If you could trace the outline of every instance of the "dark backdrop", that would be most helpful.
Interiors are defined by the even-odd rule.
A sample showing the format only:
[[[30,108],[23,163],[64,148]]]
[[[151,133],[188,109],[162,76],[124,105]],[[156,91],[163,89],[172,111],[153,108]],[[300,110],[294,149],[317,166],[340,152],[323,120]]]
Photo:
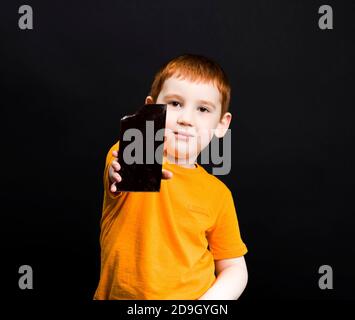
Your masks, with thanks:
[[[249,250],[246,258],[249,270],[249,284],[243,295],[244,300],[259,298],[314,298],[321,299],[354,298],[355,268],[353,191],[354,185],[353,119],[355,114],[353,101],[354,69],[353,1],[153,1],[26,1],[34,9],[34,30],[21,31],[18,27],[18,9],[22,1],[1,1],[1,50],[0,54],[1,90],[1,253],[2,281],[7,295],[34,299],[61,298],[91,300],[99,278],[99,227],[103,192],[102,177],[106,153],[118,137],[120,118],[142,104],[158,67],[171,58],[185,52],[202,54],[217,60],[226,71],[232,84],[232,172],[219,178],[226,183],[234,195],[242,236]],[[21,292],[17,286],[19,265],[30,264],[34,271],[34,290]],[[318,26],[318,7],[323,4],[331,5],[334,12],[334,30],[320,30]],[[318,268],[325,264],[332,266],[334,273],[334,290],[320,290],[318,286]]]

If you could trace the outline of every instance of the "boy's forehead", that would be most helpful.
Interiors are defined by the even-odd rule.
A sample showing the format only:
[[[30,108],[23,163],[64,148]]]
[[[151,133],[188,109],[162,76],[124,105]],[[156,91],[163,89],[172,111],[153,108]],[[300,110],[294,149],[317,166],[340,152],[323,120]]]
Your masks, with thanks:
[[[176,94],[182,96],[186,98],[199,99],[206,99],[211,100],[216,104],[220,103],[221,95],[218,89],[213,82],[193,81],[187,78],[184,79],[173,76],[165,80],[162,87],[160,94],[164,96],[172,94]]]

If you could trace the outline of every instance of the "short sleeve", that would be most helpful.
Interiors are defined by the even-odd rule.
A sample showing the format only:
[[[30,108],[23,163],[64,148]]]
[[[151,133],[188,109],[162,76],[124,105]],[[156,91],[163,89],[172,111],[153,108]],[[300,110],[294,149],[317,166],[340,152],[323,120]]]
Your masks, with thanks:
[[[228,190],[223,198],[220,208],[218,211],[216,220],[213,226],[205,232],[209,244],[209,248],[215,260],[234,258],[242,256],[246,254],[248,250],[241,238],[237,216],[232,194],[229,190]]]

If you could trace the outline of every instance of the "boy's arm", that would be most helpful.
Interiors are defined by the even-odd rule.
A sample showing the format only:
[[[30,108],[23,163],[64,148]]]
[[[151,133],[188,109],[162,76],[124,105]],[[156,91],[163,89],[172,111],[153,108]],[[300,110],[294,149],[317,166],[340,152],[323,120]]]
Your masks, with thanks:
[[[217,279],[209,290],[202,295],[198,300],[237,300],[244,290],[246,286],[248,279],[248,274],[244,256],[236,258],[228,259],[215,260],[215,268],[217,275]]]

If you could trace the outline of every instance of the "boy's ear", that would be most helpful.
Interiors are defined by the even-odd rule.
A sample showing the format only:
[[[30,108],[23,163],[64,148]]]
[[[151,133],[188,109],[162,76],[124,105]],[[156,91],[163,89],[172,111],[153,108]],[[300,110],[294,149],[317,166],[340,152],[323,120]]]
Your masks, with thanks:
[[[152,96],[147,96],[145,100],[145,104],[154,104],[154,100],[153,100]]]
[[[215,130],[215,136],[218,138],[222,138],[226,133],[228,129],[232,118],[232,114],[228,112],[226,112],[221,119],[218,124]]]

